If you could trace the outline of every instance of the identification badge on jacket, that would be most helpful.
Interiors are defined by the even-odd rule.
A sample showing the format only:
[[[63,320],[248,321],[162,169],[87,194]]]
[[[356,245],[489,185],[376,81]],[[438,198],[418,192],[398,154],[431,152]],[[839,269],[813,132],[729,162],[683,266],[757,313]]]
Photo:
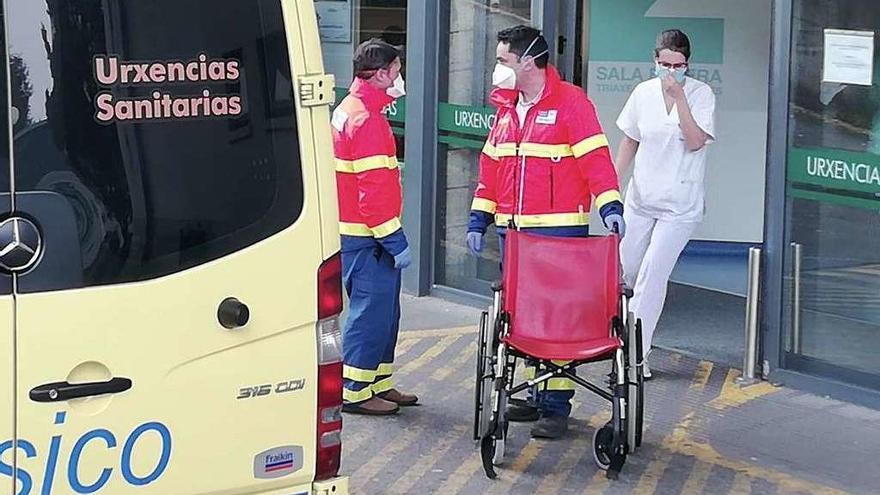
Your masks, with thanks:
[[[556,123],[557,115],[557,110],[543,110],[539,112],[535,122],[538,124],[548,124],[552,125]]]

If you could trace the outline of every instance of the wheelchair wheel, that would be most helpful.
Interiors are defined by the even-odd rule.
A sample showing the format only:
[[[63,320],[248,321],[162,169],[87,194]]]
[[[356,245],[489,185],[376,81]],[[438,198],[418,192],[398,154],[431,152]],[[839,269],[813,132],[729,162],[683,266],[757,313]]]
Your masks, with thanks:
[[[488,434],[489,424],[491,419],[492,409],[491,399],[494,380],[494,370],[492,364],[492,351],[489,347],[491,328],[489,324],[489,312],[483,312],[481,316],[479,331],[476,364],[474,411],[474,428],[473,435],[475,441],[479,441]]]
[[[495,366],[496,371],[495,375],[493,405],[494,405],[492,423],[494,430],[493,436],[495,440],[495,447],[492,462],[495,466],[502,464],[506,449],[506,442],[509,424],[506,416],[509,401],[508,388],[509,383],[512,379],[512,370],[508,363],[508,356],[506,346],[499,346],[496,351]]]
[[[636,447],[641,447],[644,428],[644,389],[645,385],[642,366],[640,364],[637,368],[637,396],[638,406],[636,410]],[[639,363],[644,362],[644,353],[642,337],[642,324],[640,319],[636,321],[636,338],[637,354],[639,358]]]
[[[636,320],[633,314],[629,312],[626,322],[627,336],[626,340],[627,348],[627,368],[626,373],[628,386],[627,397],[626,426],[628,452],[635,452],[641,443],[644,405],[644,381],[641,364],[643,360],[641,330],[641,322]]]
[[[597,466],[603,471],[607,471],[611,464],[612,445],[613,435],[613,428],[609,423],[594,431],[592,442],[593,442],[593,458]]]
[[[485,474],[491,479],[495,479],[497,474],[494,468],[502,464],[504,459],[509,423],[505,416],[508,404],[507,385],[508,377],[505,371],[507,367],[501,366],[501,375],[496,376],[491,391],[491,419],[488,427],[480,442],[481,458]],[[506,363],[505,348],[499,348],[497,362]]]

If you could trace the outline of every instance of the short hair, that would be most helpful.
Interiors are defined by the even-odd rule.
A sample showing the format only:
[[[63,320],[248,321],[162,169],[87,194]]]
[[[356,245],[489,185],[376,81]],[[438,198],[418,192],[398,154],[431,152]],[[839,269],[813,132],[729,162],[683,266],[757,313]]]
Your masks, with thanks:
[[[534,58],[535,65],[540,68],[546,67],[549,61],[549,46],[539,30],[529,26],[519,25],[500,31],[497,36],[497,42],[508,44],[511,52],[517,54],[520,58],[527,56],[542,55]],[[528,53],[523,52],[532,45]]]
[[[400,52],[397,48],[386,42],[377,38],[373,38],[360,44],[355,51],[353,63],[355,76],[361,79],[370,79],[375,73],[379,69],[387,68],[392,62],[400,57]]]
[[[655,48],[655,57],[659,56],[660,51],[666,49],[683,54],[686,60],[689,60],[691,55],[691,46],[689,38],[685,33],[678,29],[670,29],[660,33],[657,38]]]

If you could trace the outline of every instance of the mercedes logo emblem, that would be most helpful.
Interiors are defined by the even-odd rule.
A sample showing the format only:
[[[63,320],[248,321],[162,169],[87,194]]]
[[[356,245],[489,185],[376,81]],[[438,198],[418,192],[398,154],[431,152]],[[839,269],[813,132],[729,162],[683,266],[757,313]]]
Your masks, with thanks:
[[[19,217],[13,217],[0,222],[0,267],[11,272],[22,272],[32,267],[39,259],[42,247],[42,242],[39,230],[35,224],[29,220]]]

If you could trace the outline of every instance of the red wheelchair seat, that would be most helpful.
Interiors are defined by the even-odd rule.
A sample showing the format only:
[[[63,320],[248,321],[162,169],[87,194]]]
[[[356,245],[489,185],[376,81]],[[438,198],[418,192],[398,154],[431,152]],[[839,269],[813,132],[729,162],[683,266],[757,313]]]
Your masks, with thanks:
[[[509,230],[506,235],[503,281],[503,305],[510,318],[510,328],[505,343],[534,358],[552,360],[587,360],[607,354],[621,347],[622,343],[612,330],[612,321],[618,314],[620,293],[619,240],[617,236],[573,238],[553,237]]]

